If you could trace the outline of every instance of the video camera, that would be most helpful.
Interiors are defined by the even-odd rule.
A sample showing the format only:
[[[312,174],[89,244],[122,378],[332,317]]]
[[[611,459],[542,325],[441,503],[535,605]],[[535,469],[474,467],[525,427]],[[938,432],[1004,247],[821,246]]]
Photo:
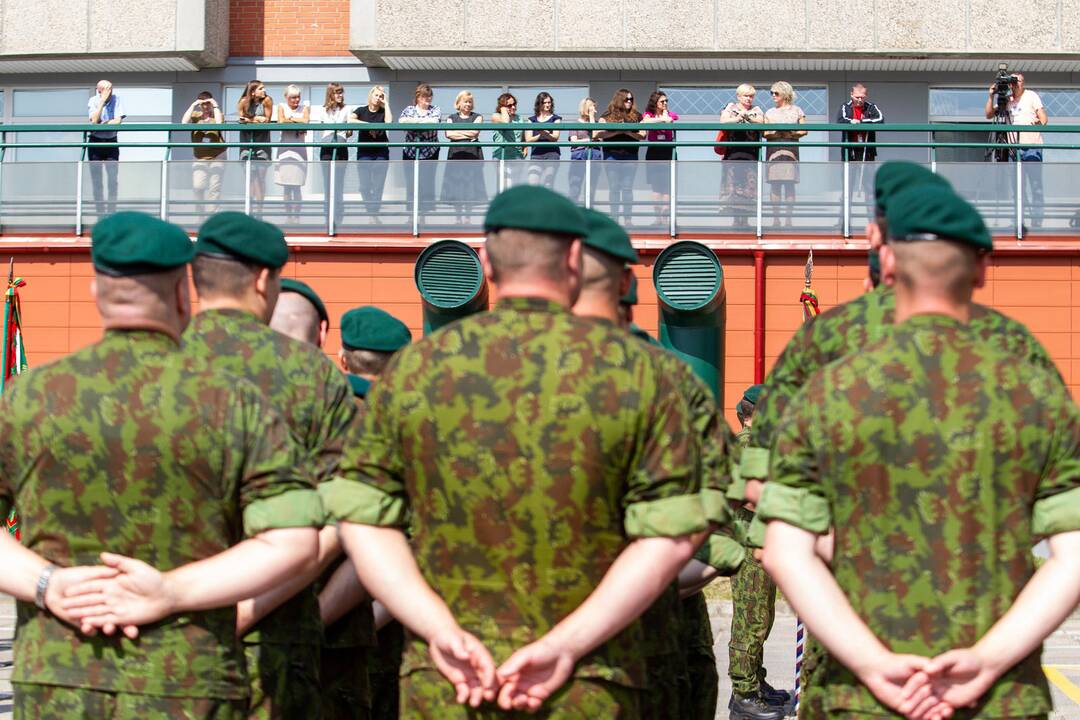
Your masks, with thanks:
[[[1007,110],[1007,105],[1012,94],[1012,86],[1018,82],[1018,77],[1014,74],[1008,72],[1006,63],[999,64],[998,73],[995,79],[993,93],[995,101],[995,107],[998,113],[1003,113]]]

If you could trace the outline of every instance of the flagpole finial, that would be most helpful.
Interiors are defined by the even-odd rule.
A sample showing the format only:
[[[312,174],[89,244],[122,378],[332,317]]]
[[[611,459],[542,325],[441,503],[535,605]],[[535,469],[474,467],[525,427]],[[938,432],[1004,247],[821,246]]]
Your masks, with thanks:
[[[810,287],[811,285],[813,269],[813,251],[811,247],[804,269],[805,286]]]

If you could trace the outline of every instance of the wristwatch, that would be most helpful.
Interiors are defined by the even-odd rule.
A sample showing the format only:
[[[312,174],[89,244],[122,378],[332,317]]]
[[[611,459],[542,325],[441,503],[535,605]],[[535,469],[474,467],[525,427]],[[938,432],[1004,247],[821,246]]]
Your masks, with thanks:
[[[44,568],[39,576],[37,583],[35,597],[35,604],[39,609],[47,611],[45,600],[47,590],[52,574],[57,570],[57,566],[50,564]]]

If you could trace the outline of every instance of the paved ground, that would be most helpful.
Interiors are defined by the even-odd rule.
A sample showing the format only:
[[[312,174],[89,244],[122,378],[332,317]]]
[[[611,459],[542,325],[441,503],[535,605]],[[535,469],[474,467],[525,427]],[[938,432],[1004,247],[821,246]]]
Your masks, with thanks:
[[[1080,720],[1080,616],[1075,615],[1049,639],[1045,646],[1044,663],[1051,681],[1056,709],[1050,720]],[[792,689],[794,673],[794,617],[782,605],[778,610],[776,625],[766,646],[765,661],[771,683],[778,688]],[[0,601],[0,720],[8,720],[11,716],[10,682],[11,644],[14,626],[14,603],[3,597]],[[726,705],[730,692],[730,686],[727,679],[727,646],[730,622],[730,604],[712,602],[710,609],[716,640],[716,652],[721,683],[717,719],[724,720],[728,717]]]

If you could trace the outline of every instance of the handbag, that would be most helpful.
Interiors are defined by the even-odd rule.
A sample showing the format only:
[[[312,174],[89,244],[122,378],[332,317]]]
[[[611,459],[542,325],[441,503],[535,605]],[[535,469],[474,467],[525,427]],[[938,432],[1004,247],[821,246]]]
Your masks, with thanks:
[[[714,145],[714,152],[722,158],[725,156],[728,148],[724,145]],[[715,142],[720,143],[724,142],[727,138],[728,132],[722,129],[717,132]]]

